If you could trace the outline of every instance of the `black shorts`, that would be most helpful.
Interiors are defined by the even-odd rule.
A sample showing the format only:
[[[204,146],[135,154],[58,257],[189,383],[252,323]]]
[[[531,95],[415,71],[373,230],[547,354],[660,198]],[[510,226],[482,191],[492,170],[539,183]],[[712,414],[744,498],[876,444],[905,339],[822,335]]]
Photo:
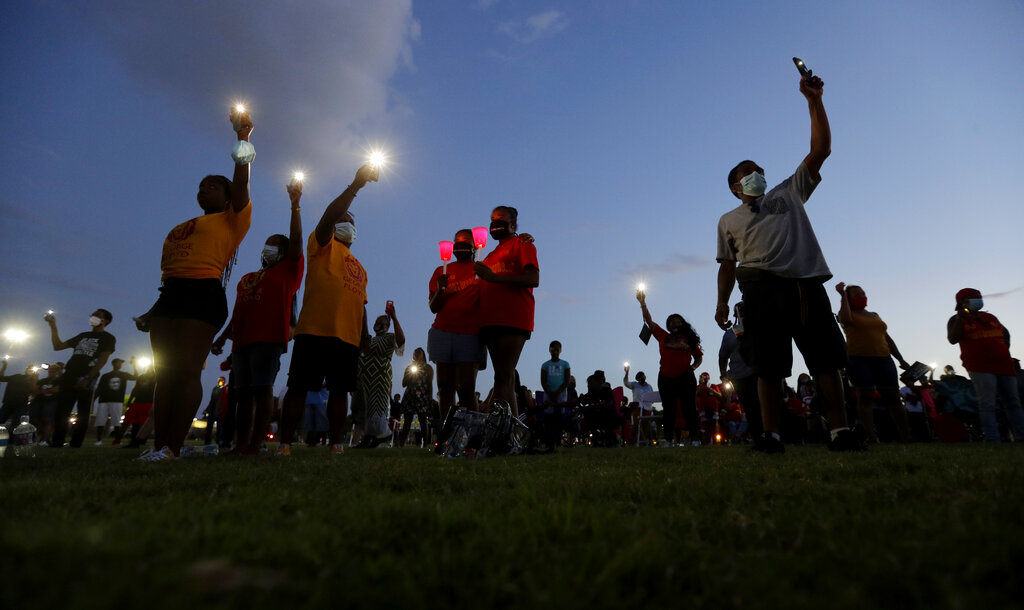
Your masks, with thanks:
[[[309,392],[322,390],[325,379],[328,392],[355,392],[358,361],[360,353],[359,347],[345,342],[339,338],[303,334],[295,336],[293,345],[287,385],[289,391]]]
[[[280,368],[280,359],[285,350],[285,344],[263,342],[247,344],[236,349],[231,353],[232,371],[236,387],[240,388],[261,387],[273,386]]]
[[[168,278],[161,283],[159,298],[151,311],[152,317],[195,319],[209,324],[220,330],[229,316],[225,291],[219,279],[202,279]]]
[[[791,279],[766,274],[757,279],[740,281],[739,286],[743,295],[744,311],[743,321],[744,333],[740,342],[740,354],[759,377],[772,379],[790,377],[793,362],[792,345],[794,341],[804,358],[808,372],[813,375],[845,368],[847,362],[846,343],[832,310],[831,303],[822,282],[816,279]]]
[[[531,338],[531,332],[527,330],[514,327],[504,326],[484,326],[479,329],[478,335],[481,342],[485,344],[493,339],[504,336],[521,336],[528,340]]]

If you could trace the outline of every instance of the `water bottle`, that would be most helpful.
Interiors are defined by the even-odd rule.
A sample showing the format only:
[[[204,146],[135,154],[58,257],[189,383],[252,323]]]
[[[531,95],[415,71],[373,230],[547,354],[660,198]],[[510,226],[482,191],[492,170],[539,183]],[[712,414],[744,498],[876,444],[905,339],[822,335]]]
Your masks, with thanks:
[[[29,422],[29,416],[25,415],[21,417],[21,423],[16,427],[11,435],[11,439],[12,450],[15,456],[20,457],[35,457],[37,431],[36,427]]]
[[[0,424],[0,459],[4,456],[8,443],[9,439],[9,435],[8,431],[6,427]]]

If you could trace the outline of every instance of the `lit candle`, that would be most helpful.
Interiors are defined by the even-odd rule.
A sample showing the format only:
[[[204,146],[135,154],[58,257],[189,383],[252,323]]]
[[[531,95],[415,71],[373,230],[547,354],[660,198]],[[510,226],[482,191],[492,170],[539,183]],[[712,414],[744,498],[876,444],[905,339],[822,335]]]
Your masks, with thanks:
[[[486,227],[476,227],[472,229],[473,240],[477,251],[481,250],[486,247],[487,242],[488,230]],[[476,260],[476,252],[474,252],[474,260]]]
[[[646,285],[642,282],[639,282],[636,287],[637,295],[640,296],[645,296]]]
[[[368,159],[368,163],[378,169],[384,166],[387,159],[385,153],[381,151],[372,151]]]
[[[453,255],[454,242],[450,241],[440,241],[438,245],[439,247],[439,253],[440,257],[443,262],[443,273],[446,274],[447,263],[450,261]]]
[[[290,183],[291,186],[300,186],[304,179],[304,172],[300,171],[295,171],[293,175],[292,179]]]
[[[241,129],[241,117],[246,111],[245,106],[240,103],[236,103],[232,109],[231,115],[231,119],[233,127],[236,132]]]

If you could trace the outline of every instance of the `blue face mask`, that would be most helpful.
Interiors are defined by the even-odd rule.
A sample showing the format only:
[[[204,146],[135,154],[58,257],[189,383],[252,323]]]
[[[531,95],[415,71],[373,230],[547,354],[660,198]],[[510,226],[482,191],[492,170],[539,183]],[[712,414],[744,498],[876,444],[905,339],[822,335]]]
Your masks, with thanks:
[[[760,197],[766,191],[766,180],[763,174],[759,172],[754,172],[740,179],[743,194],[750,196]]]
[[[977,312],[981,310],[984,304],[983,299],[979,298],[973,298],[967,300],[967,309],[972,312]]]

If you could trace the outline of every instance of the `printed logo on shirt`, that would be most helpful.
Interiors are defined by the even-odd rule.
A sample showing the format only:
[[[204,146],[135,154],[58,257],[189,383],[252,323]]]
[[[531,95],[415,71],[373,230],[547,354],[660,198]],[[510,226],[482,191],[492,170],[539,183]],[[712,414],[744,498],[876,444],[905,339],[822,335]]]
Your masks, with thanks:
[[[121,388],[121,379],[117,377],[111,377],[108,381],[108,388],[113,391],[119,391]]]
[[[681,336],[674,336],[670,334],[666,339],[663,344],[665,348],[686,351],[690,351],[690,347],[686,339]]]
[[[789,205],[784,198],[778,197],[763,204],[761,208],[770,214],[784,214],[790,211]]]
[[[364,270],[357,260],[352,257],[346,257],[345,262],[346,269],[350,279],[357,282],[362,282],[365,278],[365,272]]]
[[[194,233],[197,222],[197,219],[192,219],[175,227],[168,235],[168,241],[179,242],[186,240]]]
[[[260,284],[263,277],[264,269],[259,271],[247,274],[241,279],[238,285],[238,299],[244,302],[252,300],[260,300]]]
[[[92,338],[84,338],[76,345],[73,354],[76,355],[94,356],[98,351],[100,338],[90,337]]]

